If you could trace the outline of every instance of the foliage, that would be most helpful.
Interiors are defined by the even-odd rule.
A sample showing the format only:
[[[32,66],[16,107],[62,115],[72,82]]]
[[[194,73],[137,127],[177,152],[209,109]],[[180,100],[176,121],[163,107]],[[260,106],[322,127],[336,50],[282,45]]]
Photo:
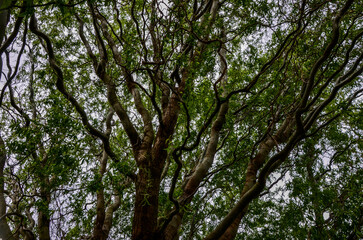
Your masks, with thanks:
[[[356,1],[268,1],[264,0],[202,1],[128,1],[108,0],[102,1],[29,0],[0,2],[0,45],[1,63],[0,134],[0,232],[0,238],[13,239],[199,239],[362,239],[362,183],[363,119],[362,108],[363,76],[363,5]]]

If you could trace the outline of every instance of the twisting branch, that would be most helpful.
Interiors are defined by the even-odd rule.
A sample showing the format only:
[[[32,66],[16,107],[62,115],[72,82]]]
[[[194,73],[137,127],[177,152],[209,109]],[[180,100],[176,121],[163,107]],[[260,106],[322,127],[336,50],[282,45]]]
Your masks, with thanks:
[[[308,103],[307,108],[310,108],[319,98],[323,92],[332,81],[344,70],[349,62],[350,58],[350,55],[352,51],[356,45],[357,41],[362,38],[363,34],[363,31],[360,32],[360,33],[356,35],[352,41],[352,42],[345,55],[345,57],[344,61],[336,71],[326,80],[324,84],[320,87],[318,92],[310,102]]]
[[[79,34],[81,39],[87,50],[87,51],[93,62],[94,69],[97,75],[103,82],[107,87],[107,97],[110,104],[115,111],[121,122],[127,135],[128,135],[130,141],[134,152],[137,152],[139,145],[141,142],[139,135],[129,117],[126,111],[123,107],[118,99],[116,91],[116,87],[110,76],[106,73],[107,55],[106,49],[103,41],[99,32],[96,20],[92,21],[96,32],[96,37],[99,44],[99,49],[101,56],[100,62],[98,61],[91,49],[90,45],[84,35],[83,31],[83,27],[84,23],[77,14],[76,17],[80,25],[79,28]],[[94,6],[90,5],[90,11],[93,12],[93,7]]]
[[[172,221],[178,222],[178,217],[174,216],[180,211],[180,205],[185,206],[191,199],[198,188],[198,187],[207,174],[213,163],[217,149],[221,130],[225,122],[225,117],[228,111],[229,106],[229,102],[225,102],[220,105],[217,116],[212,125],[210,135],[210,139],[206,148],[202,161],[196,166],[194,171],[184,187],[182,196],[177,201],[173,196],[177,180],[182,167],[182,162],[180,161],[181,151],[181,147],[173,151],[173,159],[177,164],[177,168],[173,176],[171,187],[169,194],[169,200],[173,203],[175,207],[161,227],[161,232],[168,227],[172,229],[168,231],[170,235],[176,234],[175,224],[169,224]],[[219,50],[219,58],[221,67],[220,68],[221,76],[219,80],[224,91],[222,97],[226,96],[226,91],[224,88],[227,82],[227,71],[226,50],[224,45]],[[225,32],[222,33],[222,38],[225,38]]]
[[[0,57],[4,52],[10,45],[19,33],[20,27],[24,18],[24,14],[27,8],[27,1],[24,1],[19,15],[15,22],[13,31],[0,48]],[[5,9],[0,9],[3,10]],[[1,45],[1,41],[0,43]]]
[[[30,30],[37,36],[45,41],[47,46],[46,50],[48,54],[50,66],[52,67],[55,72],[57,76],[57,80],[56,85],[58,90],[63,94],[65,98],[69,100],[74,107],[76,108],[77,112],[81,115],[82,121],[88,131],[93,135],[99,138],[103,141],[107,141],[107,137],[100,131],[96,129],[89,123],[88,118],[84,110],[73,96],[66,89],[64,83],[64,78],[63,73],[59,66],[57,65],[53,49],[50,38],[44,33],[38,30],[35,15],[32,15],[30,22]]]
[[[96,12],[95,15],[101,22],[101,28],[102,32],[108,43],[111,48],[114,58],[117,64],[122,68],[123,74],[126,80],[127,85],[134,99],[135,106],[142,118],[144,126],[144,135],[143,142],[150,146],[154,138],[154,132],[152,124],[152,120],[150,112],[146,108],[143,103],[140,93],[137,88],[132,76],[123,65],[123,60],[121,54],[118,50],[115,42],[110,34],[107,30],[107,24],[104,17],[101,16],[100,13]],[[155,101],[154,107],[158,108]]]
[[[299,108],[295,115],[297,128],[301,133],[305,133],[304,126],[302,122],[301,115],[308,110],[307,105],[308,99],[313,89],[316,74],[323,63],[327,60],[331,53],[333,49],[338,43],[340,32],[339,34],[340,28],[340,22],[342,18],[354,1],[352,0],[348,0],[343,7],[339,12],[333,21],[332,32],[332,38],[330,42],[324,51],[322,55],[314,64],[308,78],[307,83],[302,93],[302,97]]]
[[[73,95],[68,92],[64,84],[64,77],[63,72],[57,64],[52,44],[50,38],[44,33],[39,30],[37,24],[35,14],[31,16],[30,24],[29,28],[35,35],[42,39],[46,42],[46,50],[48,54],[49,60],[50,65],[55,72],[57,77],[56,86],[63,96],[74,106],[76,110],[79,114],[81,116],[82,122],[88,132],[92,135],[98,138],[103,142],[104,148],[107,153],[115,162],[119,162],[119,160],[115,154],[112,150],[110,146],[109,139],[104,133],[94,127],[89,123],[87,114],[78,102],[73,96]],[[134,173],[129,171],[123,172],[128,176],[133,179],[135,178]]]
[[[24,51],[24,50],[26,43],[27,26],[26,24],[24,31],[22,41],[22,45],[19,52],[16,63],[14,71],[14,73],[12,73],[12,68],[9,62],[9,58],[10,58],[9,54],[6,50],[5,52],[7,60],[8,74],[7,80],[2,89],[0,97],[0,107],[2,104],[3,98],[7,87],[10,85],[11,85],[12,80],[17,76],[21,58]],[[1,52],[0,55],[1,57]]]

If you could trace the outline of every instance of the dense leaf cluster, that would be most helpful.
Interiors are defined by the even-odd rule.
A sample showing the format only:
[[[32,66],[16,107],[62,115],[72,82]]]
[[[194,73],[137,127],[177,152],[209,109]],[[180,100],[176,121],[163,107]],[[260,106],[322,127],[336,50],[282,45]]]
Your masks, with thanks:
[[[363,4],[359,1],[286,0],[282,1],[216,0],[199,1],[113,0],[98,1],[92,0],[26,0],[22,1],[0,1],[0,52],[1,56],[0,135],[0,238],[10,239],[221,239],[362,239],[363,119]]]

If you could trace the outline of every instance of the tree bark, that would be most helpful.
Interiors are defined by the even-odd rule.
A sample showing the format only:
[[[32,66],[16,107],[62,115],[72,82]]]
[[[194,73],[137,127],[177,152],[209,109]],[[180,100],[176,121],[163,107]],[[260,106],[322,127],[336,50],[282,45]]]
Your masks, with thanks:
[[[106,240],[108,236],[103,231],[103,226],[105,218],[105,207],[104,190],[102,185],[101,188],[97,190],[97,194],[96,199],[97,197],[96,210],[96,218],[93,231],[92,240]],[[104,150],[102,156],[100,159],[100,165],[99,170],[100,180],[101,180],[106,170],[107,159],[108,157],[105,151]]]
[[[103,189],[99,189],[97,193],[96,215],[96,218],[94,227],[93,231],[93,235],[91,239],[96,240],[106,240],[108,236],[104,234],[102,227],[103,227],[105,216],[105,208],[104,193]]]
[[[8,23],[8,10],[3,10],[1,11],[0,12],[0,46],[1,46],[5,37],[6,29],[6,27]],[[0,55],[0,80],[2,77],[2,68],[3,62],[2,64],[1,52]],[[4,7],[5,6],[4,2],[5,2],[4,0],[0,0],[0,9]]]
[[[49,209],[50,197],[50,193],[43,187],[41,187],[41,192],[42,206],[39,210],[38,222],[39,240],[50,240],[50,222]]]
[[[38,208],[39,215],[38,216],[38,222],[39,240],[50,240],[50,212],[49,207],[51,200],[51,196],[49,187],[50,185],[50,181],[49,176],[44,174],[45,171],[41,171],[39,177],[40,187],[39,191],[40,191],[41,204]],[[39,147],[39,151],[41,158],[41,169],[44,170],[49,166],[47,166],[48,160],[48,153],[46,152],[42,143],[41,143],[37,146]],[[36,155],[33,157],[38,158]]]
[[[229,108],[229,103],[224,101],[220,106],[217,116],[212,125],[210,134],[210,138],[206,148],[205,153],[201,162],[195,166],[195,170],[187,181],[183,189],[183,193],[178,200],[179,204],[183,207],[190,203],[192,199],[200,184],[207,174],[213,163],[219,141],[220,133],[225,122],[225,117],[227,113]],[[179,210],[172,218],[164,231],[163,236],[164,240],[173,240],[178,239],[178,231],[181,225],[184,214],[184,210]],[[220,50],[220,54],[221,70],[220,68],[221,75],[219,79],[221,82],[223,88],[227,81],[227,73],[226,50],[224,45]],[[223,91],[222,97],[226,97],[226,91]]]
[[[14,239],[6,218],[6,205],[4,193],[4,169],[6,161],[6,154],[5,145],[3,140],[1,136],[0,137],[0,238],[4,239],[8,239],[10,240]]]
[[[283,124],[274,136],[267,135],[267,138],[259,145],[259,150],[253,159],[251,159],[248,165],[246,174],[246,178],[245,182],[244,187],[241,193],[241,198],[255,185],[258,171],[263,165],[272,149],[278,144],[286,142],[291,134],[294,121],[291,117],[287,117]],[[227,228],[223,235],[218,240],[229,240],[234,239],[237,233],[239,225],[243,217],[248,211],[248,204],[238,215],[231,225]]]
[[[161,173],[154,173],[149,169],[145,167],[141,167],[137,178],[136,187],[135,209],[134,213],[133,226],[133,233],[132,240],[141,240],[156,239],[155,233],[157,228],[158,206],[158,201],[160,181],[160,177]]]
[[[177,93],[173,93],[162,118],[162,124],[157,132],[153,146],[149,150],[147,145],[141,143],[141,148],[135,157],[139,170],[136,183],[136,190],[135,207],[133,223],[133,229],[132,240],[161,239],[157,235],[158,201],[161,177],[162,172],[167,156],[167,149],[169,145],[168,141],[173,135],[179,114],[180,110],[180,103],[179,94],[181,95],[185,87],[185,81],[188,74],[184,71],[182,80],[179,86],[176,90]]]

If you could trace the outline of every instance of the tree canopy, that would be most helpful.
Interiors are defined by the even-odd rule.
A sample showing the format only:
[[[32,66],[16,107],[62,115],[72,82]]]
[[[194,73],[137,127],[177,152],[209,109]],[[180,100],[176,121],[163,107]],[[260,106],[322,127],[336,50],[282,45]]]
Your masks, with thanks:
[[[23,239],[113,239],[154,240],[197,239],[213,240],[244,239],[362,239],[363,203],[363,140],[363,5],[361,0],[284,0],[280,1],[220,0],[167,1],[145,0],[79,0],[0,0],[0,53],[1,57],[0,134],[0,238],[12,240]]]

